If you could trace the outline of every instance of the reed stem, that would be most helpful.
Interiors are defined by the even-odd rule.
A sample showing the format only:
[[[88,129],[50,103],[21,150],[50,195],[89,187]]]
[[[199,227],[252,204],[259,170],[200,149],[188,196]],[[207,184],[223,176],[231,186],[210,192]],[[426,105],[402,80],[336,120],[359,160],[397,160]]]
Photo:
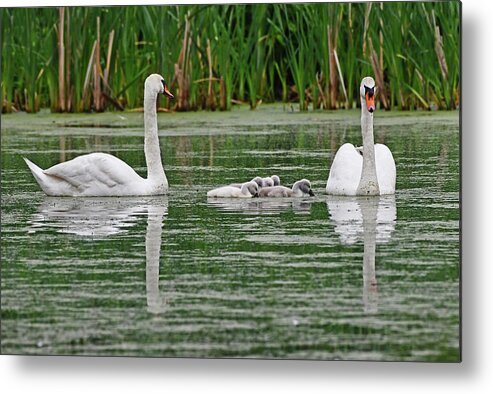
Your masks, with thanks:
[[[252,110],[262,102],[299,102],[299,110],[349,108],[359,104],[358,88],[362,77],[370,74],[377,82],[381,107],[388,109],[455,109],[459,104],[460,38],[459,34],[460,2],[434,2],[332,3],[217,5],[27,8],[0,8],[2,27],[2,112],[21,111],[36,112],[42,106],[58,112],[139,108],[143,100],[142,83],[150,72],[162,73],[177,99],[166,102],[169,108],[180,111],[208,109],[230,110],[233,103],[249,103]]]

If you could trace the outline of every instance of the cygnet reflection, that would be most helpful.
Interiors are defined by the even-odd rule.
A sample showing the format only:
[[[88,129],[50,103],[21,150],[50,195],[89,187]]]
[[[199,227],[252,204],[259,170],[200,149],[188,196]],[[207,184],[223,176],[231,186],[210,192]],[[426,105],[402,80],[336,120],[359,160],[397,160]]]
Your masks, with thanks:
[[[389,242],[395,228],[396,218],[396,211],[395,196],[359,197],[342,197],[328,196],[327,203],[329,217],[335,225],[335,231],[339,236],[342,243],[347,244],[353,244],[362,240],[364,244],[363,259],[363,303],[365,312],[374,313],[378,311],[378,292],[375,263],[376,244]]]
[[[159,278],[160,254],[162,239],[162,224],[168,213],[168,196],[155,196],[153,197],[110,198],[68,198],[46,197],[32,218],[30,232],[39,232],[53,229],[60,233],[73,235],[87,240],[104,239],[114,236],[118,237],[124,234],[129,228],[139,222],[143,216],[147,216],[147,228],[145,237],[146,257],[146,293],[148,312],[153,313],[162,313],[166,311],[169,297],[159,292]]]
[[[225,198],[221,199],[211,198],[207,198],[207,204],[221,211],[229,212],[246,213],[250,214],[255,213],[261,215],[270,215],[291,209],[298,214],[310,214],[310,211],[313,200],[291,199],[243,199]]]

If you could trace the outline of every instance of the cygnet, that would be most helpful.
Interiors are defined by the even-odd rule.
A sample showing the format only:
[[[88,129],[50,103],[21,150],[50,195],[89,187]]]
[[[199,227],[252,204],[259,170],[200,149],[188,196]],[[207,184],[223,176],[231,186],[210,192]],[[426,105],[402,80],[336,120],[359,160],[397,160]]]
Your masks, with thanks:
[[[315,196],[312,190],[310,181],[306,179],[302,179],[294,183],[293,187],[291,189],[287,187],[283,186],[276,186],[261,188],[259,192],[259,197],[294,197]]]
[[[251,181],[245,183],[239,188],[232,186],[225,186],[214,189],[207,192],[207,197],[222,198],[245,198],[258,197],[258,192],[259,188],[257,183]]]

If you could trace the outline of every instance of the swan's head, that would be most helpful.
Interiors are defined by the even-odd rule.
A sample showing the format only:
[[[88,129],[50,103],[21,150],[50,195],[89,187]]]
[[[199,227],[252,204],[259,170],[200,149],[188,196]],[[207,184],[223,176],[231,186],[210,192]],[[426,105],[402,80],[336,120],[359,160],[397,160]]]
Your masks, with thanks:
[[[164,79],[161,75],[157,74],[152,74],[145,80],[145,91],[148,91],[157,96],[159,93],[163,94],[172,99],[174,98],[174,95],[169,91],[166,83]]]
[[[262,179],[262,187],[270,187],[274,186],[274,182],[272,178],[271,177],[267,177]]]
[[[363,98],[365,102],[367,110],[371,113],[373,113],[375,109],[375,99],[374,99],[376,92],[377,88],[376,88],[374,79],[371,77],[365,77],[362,81],[360,87],[360,93],[362,100],[363,104]]]
[[[247,182],[242,185],[242,192],[243,194],[247,194],[246,192],[250,193],[253,197],[257,197],[259,196],[258,192],[259,188],[259,186],[256,182],[252,181],[248,182]]]
[[[293,186],[293,190],[294,192],[297,188],[305,194],[307,194],[311,196],[314,196],[314,194],[311,188],[311,184],[309,180],[305,179],[302,179],[302,180],[295,182],[295,184]]]
[[[263,185],[263,179],[261,177],[258,176],[254,178],[250,181],[257,183],[258,187],[262,187]]]
[[[272,175],[270,178],[273,180],[274,186],[280,186],[280,180],[279,176],[275,175]]]

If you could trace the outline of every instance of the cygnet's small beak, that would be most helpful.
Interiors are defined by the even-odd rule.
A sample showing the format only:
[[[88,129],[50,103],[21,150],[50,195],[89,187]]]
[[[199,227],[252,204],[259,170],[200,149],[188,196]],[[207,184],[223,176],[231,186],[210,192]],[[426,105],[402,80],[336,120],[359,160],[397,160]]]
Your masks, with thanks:
[[[311,196],[315,196],[314,191],[313,193],[312,189],[310,189],[309,194]]]
[[[259,193],[257,192],[252,196],[255,197],[259,197]]]
[[[174,99],[174,95],[169,91],[167,85],[164,85],[164,90],[163,94],[164,94],[168,97],[172,99]]]

